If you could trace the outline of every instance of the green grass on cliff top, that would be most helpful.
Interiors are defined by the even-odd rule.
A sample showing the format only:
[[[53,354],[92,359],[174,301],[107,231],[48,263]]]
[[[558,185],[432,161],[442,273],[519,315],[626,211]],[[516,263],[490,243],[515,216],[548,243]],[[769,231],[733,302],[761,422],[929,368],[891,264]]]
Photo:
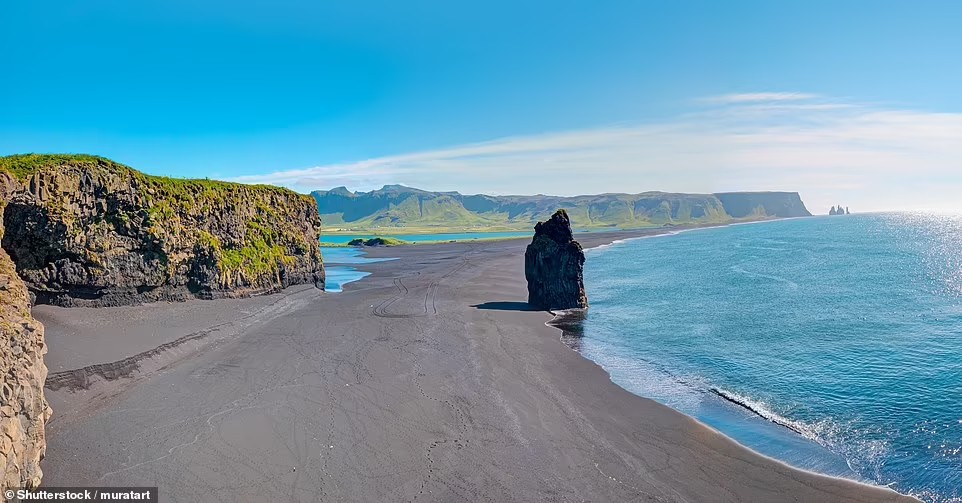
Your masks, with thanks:
[[[284,226],[277,224],[285,218],[263,200],[248,197],[249,191],[266,192],[295,197],[316,208],[316,202],[312,196],[297,193],[288,189],[269,185],[252,185],[205,179],[182,179],[148,175],[124,165],[99,156],[76,154],[23,154],[0,157],[0,171],[8,172],[25,184],[36,173],[71,167],[85,168],[94,173],[105,173],[152,188],[154,203],[148,209],[147,231],[161,239],[170,234],[180,234],[188,231],[178,224],[178,212],[199,201],[204,203],[228,198],[235,201],[250,201],[258,211],[247,223],[244,243],[228,246],[207,231],[196,231],[196,239],[216,254],[221,271],[228,275],[237,270],[252,283],[259,278],[276,274],[279,263],[290,263],[295,260],[281,243],[294,242],[294,246],[309,250],[315,240],[286,231]]]
[[[0,171],[7,171],[23,183],[29,180],[35,173],[48,168],[56,168],[64,165],[104,169],[137,177],[157,185],[165,186],[172,189],[194,186],[209,189],[230,189],[255,187],[260,189],[280,192],[290,194],[295,192],[285,188],[264,184],[253,185],[206,179],[173,178],[146,174],[130,167],[100,156],[84,154],[30,154],[0,156]],[[297,194],[299,196],[313,200],[312,196]]]

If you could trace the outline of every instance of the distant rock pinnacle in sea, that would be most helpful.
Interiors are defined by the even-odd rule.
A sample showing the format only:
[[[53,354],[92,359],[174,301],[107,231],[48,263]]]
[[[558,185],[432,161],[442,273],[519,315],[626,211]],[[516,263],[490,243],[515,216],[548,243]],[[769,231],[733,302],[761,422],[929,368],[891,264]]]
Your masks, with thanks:
[[[559,208],[548,221],[536,223],[534,236],[525,253],[525,274],[528,285],[528,303],[534,307],[550,310],[557,310],[588,307],[583,281],[583,269],[585,258],[581,245],[574,240],[569,217],[565,210]]]

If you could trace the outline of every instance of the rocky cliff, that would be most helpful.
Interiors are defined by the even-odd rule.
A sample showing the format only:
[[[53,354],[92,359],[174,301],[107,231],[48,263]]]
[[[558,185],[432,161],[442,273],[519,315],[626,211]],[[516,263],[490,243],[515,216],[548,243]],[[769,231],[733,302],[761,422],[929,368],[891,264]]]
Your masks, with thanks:
[[[12,258],[19,274],[38,302],[69,306],[114,306],[161,300],[238,296],[275,291],[293,284],[313,283],[323,288],[324,274],[319,246],[320,220],[313,198],[272,186],[253,186],[206,180],[180,180],[146,175],[126,166],[99,157],[75,155],[19,155],[0,158],[0,170],[12,174],[19,183],[3,213],[7,231],[2,240],[2,247]]]
[[[569,216],[565,210],[561,209],[555,212],[549,220],[536,224],[532,243],[528,245],[525,255],[525,274],[528,284],[528,302],[531,306],[541,309],[556,310],[588,307],[583,281],[583,268],[585,256],[581,246],[573,237]]]
[[[0,458],[0,494],[8,488],[37,487],[41,479],[40,461],[45,451],[44,425],[51,413],[43,394],[43,387],[47,372],[42,358],[46,351],[43,326],[31,317],[27,288],[16,273],[13,262],[5,252],[0,250]],[[0,211],[18,186],[17,182],[8,174],[0,172]],[[3,224],[0,220],[0,236],[3,236]]]
[[[721,202],[727,214],[736,219],[759,217],[772,217],[785,218],[811,216],[811,214],[805,206],[797,192],[731,192],[714,194]]]

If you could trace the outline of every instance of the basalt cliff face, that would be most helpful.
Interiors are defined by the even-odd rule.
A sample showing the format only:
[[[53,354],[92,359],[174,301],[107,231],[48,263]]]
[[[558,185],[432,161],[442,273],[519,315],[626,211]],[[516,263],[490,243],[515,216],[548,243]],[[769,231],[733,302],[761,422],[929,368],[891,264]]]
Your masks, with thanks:
[[[47,370],[42,358],[46,351],[43,326],[31,317],[28,290],[16,272],[14,264],[6,252],[0,250],[0,478],[0,494],[9,488],[34,487],[39,485],[42,474],[39,464],[46,448],[44,426],[51,413],[43,394],[43,388]],[[5,205],[7,200],[18,187],[16,180],[6,173],[0,173],[0,211]],[[5,229],[0,220],[0,237]]]
[[[6,229],[1,245],[13,259],[18,273],[38,302],[67,306],[118,306],[160,300],[230,297],[272,292],[291,285],[309,283],[324,287],[324,274],[319,242],[321,221],[313,198],[272,186],[253,186],[206,180],[186,180],[149,176],[109,160],[95,156],[24,155],[0,158],[0,170],[12,174],[17,184],[3,213]]]
[[[529,291],[528,304],[539,309],[555,310],[579,308],[583,309],[589,307],[583,284],[583,268],[585,256],[580,244],[574,240],[569,217],[566,211],[562,209],[556,211],[549,220],[536,224],[534,237],[525,254],[525,273]]]

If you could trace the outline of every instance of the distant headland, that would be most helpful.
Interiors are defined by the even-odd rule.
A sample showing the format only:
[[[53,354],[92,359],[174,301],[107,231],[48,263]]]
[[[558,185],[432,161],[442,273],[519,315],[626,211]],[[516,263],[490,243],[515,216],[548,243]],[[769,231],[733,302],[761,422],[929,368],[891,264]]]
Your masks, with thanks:
[[[442,229],[507,230],[528,230],[540,221],[548,220],[557,209],[565,209],[575,230],[623,229],[675,225],[728,223],[734,221],[811,216],[797,192],[737,192],[706,194],[647,192],[637,194],[611,193],[565,197],[545,195],[515,195],[511,196],[465,195],[458,192],[435,192],[399,185],[387,185],[380,189],[367,192],[353,192],[344,187],[312,192],[327,230],[338,229],[361,231],[373,229],[436,232]]]

